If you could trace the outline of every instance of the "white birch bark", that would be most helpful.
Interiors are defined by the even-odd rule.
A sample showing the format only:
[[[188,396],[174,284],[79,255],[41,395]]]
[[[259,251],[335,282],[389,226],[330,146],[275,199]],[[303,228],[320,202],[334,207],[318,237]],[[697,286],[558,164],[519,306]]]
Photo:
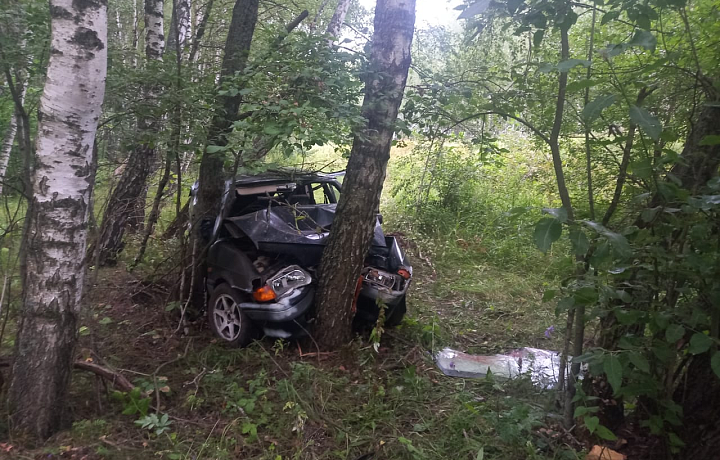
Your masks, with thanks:
[[[174,51],[178,49],[182,52],[188,43],[191,33],[191,0],[174,0],[173,7],[172,21],[170,31],[170,35],[168,39],[168,48]]]
[[[164,23],[163,0],[145,0],[145,21],[146,33],[145,37],[146,55],[147,59],[161,60],[165,48]]]
[[[2,143],[0,146],[0,195],[2,195],[6,178],[6,173],[10,156],[17,132],[18,128],[18,115],[17,111],[14,111],[7,129]],[[26,87],[25,82],[19,82],[19,87],[21,103],[22,105],[24,102]]]
[[[139,53],[139,47],[138,49],[139,41],[139,26],[138,3],[139,0],[133,0],[133,26],[132,49],[132,58],[133,68],[137,68],[137,57]]]
[[[349,8],[351,1],[349,0],[338,0],[338,4],[333,15],[327,29],[326,34],[331,38],[328,40],[331,47],[340,35],[340,32]]]
[[[46,438],[59,428],[67,412],[64,408],[74,355],[83,282],[89,202],[94,180],[92,164],[93,145],[104,96],[107,59],[107,6],[105,0],[50,0],[51,28],[50,54],[44,91],[40,101],[38,135],[36,141],[36,165],[32,174],[33,195],[29,208],[27,254],[23,304],[8,399],[10,412],[11,429],[15,434]]]

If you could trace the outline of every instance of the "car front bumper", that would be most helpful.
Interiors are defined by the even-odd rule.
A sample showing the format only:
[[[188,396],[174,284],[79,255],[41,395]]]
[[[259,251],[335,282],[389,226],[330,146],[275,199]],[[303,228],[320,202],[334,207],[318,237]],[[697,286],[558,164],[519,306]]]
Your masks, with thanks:
[[[288,295],[275,302],[271,303],[244,302],[239,304],[240,308],[254,321],[272,322],[276,323],[293,321],[307,313],[313,303],[315,289],[310,286],[305,286],[294,290]]]

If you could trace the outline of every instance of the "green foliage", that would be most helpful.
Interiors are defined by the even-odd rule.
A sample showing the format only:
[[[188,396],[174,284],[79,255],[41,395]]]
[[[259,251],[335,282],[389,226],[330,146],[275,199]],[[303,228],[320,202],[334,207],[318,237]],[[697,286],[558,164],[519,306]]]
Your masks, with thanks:
[[[156,413],[151,413],[140,418],[134,422],[138,426],[143,429],[154,432],[158,436],[169,430],[170,426],[172,422],[169,418],[168,414],[162,414],[159,418]]]
[[[151,401],[151,400],[139,387],[135,387],[129,392],[122,392],[116,391],[112,393],[112,398],[123,405],[123,409],[122,413],[125,415],[139,415],[141,418],[147,416]]]
[[[562,223],[556,218],[543,218],[535,225],[534,239],[535,243],[541,251],[546,252],[550,249],[551,245],[560,238],[562,231]]]

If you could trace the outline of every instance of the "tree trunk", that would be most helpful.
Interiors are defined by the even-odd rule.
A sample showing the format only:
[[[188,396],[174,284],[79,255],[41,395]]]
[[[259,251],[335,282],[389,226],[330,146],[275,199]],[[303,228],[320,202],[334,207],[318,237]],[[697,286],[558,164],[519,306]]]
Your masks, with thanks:
[[[702,140],[707,137],[720,135],[720,107],[716,104],[720,103],[717,99],[713,102],[704,105],[696,122],[693,126],[680,157],[682,160],[674,165],[671,172],[681,183],[683,188],[689,190],[691,194],[697,194],[698,190],[706,185],[711,178],[717,175],[720,164],[720,144],[703,145]],[[658,194],[655,199],[660,199]]]
[[[717,422],[720,415],[720,378],[714,374],[710,364],[710,353],[708,352],[694,357],[687,370],[687,374],[683,380],[684,384],[679,387],[675,395],[676,402],[682,406],[684,416],[680,434],[685,446],[681,453],[676,458],[681,459],[708,460],[717,459],[720,451],[720,426]]]
[[[135,228],[139,227],[144,217],[144,213],[147,190],[147,180],[156,149],[155,142],[160,123],[156,115],[142,115],[138,121],[138,127],[142,137],[141,144],[132,151],[127,161],[127,165],[117,186],[110,197],[104,215],[100,235],[99,248],[100,252],[99,261],[101,265],[115,262],[118,253],[122,250],[124,232],[129,223]],[[163,26],[163,0],[145,0],[146,56],[148,61],[162,61],[165,41]],[[151,101],[157,98],[157,89],[154,84],[144,87],[145,99]]]
[[[12,115],[2,143],[0,146],[0,195],[2,195],[6,178],[6,173],[11,151],[14,144],[21,115],[16,109]],[[16,87],[19,91],[21,100],[20,103],[23,104],[26,90],[26,86],[25,82],[20,82],[16,80]]]
[[[318,326],[315,330],[318,343],[326,349],[334,349],[348,342],[350,337],[352,316],[351,308],[357,280],[369,247],[378,209],[397,116],[402,99],[411,60],[411,49],[415,18],[415,0],[378,0],[375,12],[374,33],[370,57],[370,71],[366,80],[363,114],[367,121],[362,133],[355,136],[341,195],[337,208],[335,220],[320,266],[318,292],[316,297]]]
[[[232,79],[236,73],[244,71],[246,65],[258,14],[259,0],[236,0],[226,42],[219,83],[220,86]],[[207,145],[201,160],[199,176],[199,187],[197,193],[197,201],[192,218],[196,223],[206,218],[214,218],[218,213],[223,190],[224,177],[223,166],[225,157],[223,152],[208,152]],[[233,122],[236,118],[241,102],[240,94],[234,96],[226,95],[219,97],[219,107],[213,118],[208,137],[209,145],[226,146],[228,142],[226,136],[231,132]],[[199,268],[195,270],[196,279],[192,284],[194,288],[192,295],[195,306],[201,308],[204,302],[204,289],[203,282],[206,248],[203,243],[192,245],[195,249],[193,259]]]
[[[204,11],[195,31],[195,35],[193,39],[190,54],[188,60],[191,63],[195,62],[199,48],[200,42],[204,35],[210,15],[212,11],[214,0],[208,0],[207,6],[206,6]]]
[[[175,0],[173,3],[170,31],[167,43],[167,48],[174,51],[179,49],[181,54],[187,43],[191,33],[191,22],[190,20],[191,6],[190,0]]]
[[[28,211],[30,215],[26,281],[21,317],[15,347],[15,358],[8,398],[11,428],[14,435],[27,435],[43,439],[58,429],[66,411],[64,406],[73,362],[84,273],[83,261],[86,247],[88,207],[94,179],[92,168],[93,143],[104,96],[107,56],[107,9],[104,1],[51,0],[51,49],[45,86],[39,109],[40,119],[36,144],[37,165],[33,173],[33,198]]]
[[[326,33],[330,37],[329,44],[332,45],[340,35],[341,29],[351,2],[350,0],[338,0],[338,5],[328,26]]]

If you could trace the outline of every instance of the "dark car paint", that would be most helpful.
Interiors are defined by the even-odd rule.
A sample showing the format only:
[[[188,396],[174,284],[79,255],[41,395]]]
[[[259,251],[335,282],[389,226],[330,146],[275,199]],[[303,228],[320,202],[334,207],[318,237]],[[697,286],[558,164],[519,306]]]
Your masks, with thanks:
[[[240,308],[270,336],[285,337],[306,335],[308,318],[312,317],[314,286],[299,288],[270,303],[258,303],[253,300],[251,293],[266,282],[276,272],[272,268],[261,274],[255,266],[249,253],[255,251],[275,258],[276,266],[284,266],[293,261],[304,267],[313,267],[319,264],[334,216],[336,196],[333,187],[341,192],[341,186],[334,175],[309,174],[296,176],[292,179],[278,175],[269,174],[262,176],[245,176],[227,182],[221,205],[221,213],[212,225],[212,232],[205,237],[212,241],[208,255],[207,289],[209,294],[221,283],[227,283],[246,296],[247,301],[239,303]],[[290,180],[304,188],[309,184],[327,184],[324,194],[329,204],[274,206],[240,215],[226,217],[240,195],[232,193],[237,187],[286,184]],[[394,237],[384,235],[377,219],[372,245],[365,264],[392,275],[402,268],[412,273],[412,269]],[[355,319],[371,322],[376,321],[379,311],[378,298],[387,306],[389,316],[404,299],[410,280],[401,280],[401,291],[392,291],[383,286],[374,286],[365,281],[357,303],[358,311]],[[308,219],[296,220],[297,212]]]

